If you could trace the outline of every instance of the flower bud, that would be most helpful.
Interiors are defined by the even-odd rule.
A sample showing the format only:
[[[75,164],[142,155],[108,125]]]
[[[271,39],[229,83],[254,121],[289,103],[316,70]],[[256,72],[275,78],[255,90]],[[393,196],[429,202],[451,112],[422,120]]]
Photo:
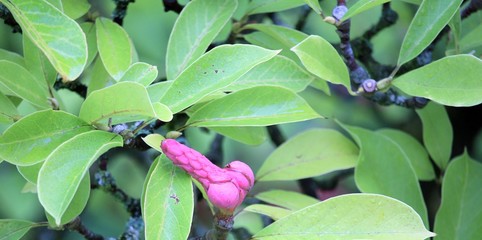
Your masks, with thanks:
[[[245,163],[238,161],[234,161],[222,169],[215,165],[204,156],[198,152],[172,139],[164,139],[161,144],[161,148],[166,156],[173,161],[174,164],[180,167],[194,178],[199,181],[204,188],[211,203],[218,208],[225,214],[232,214],[236,208],[241,204],[254,183],[255,177],[250,167]]]

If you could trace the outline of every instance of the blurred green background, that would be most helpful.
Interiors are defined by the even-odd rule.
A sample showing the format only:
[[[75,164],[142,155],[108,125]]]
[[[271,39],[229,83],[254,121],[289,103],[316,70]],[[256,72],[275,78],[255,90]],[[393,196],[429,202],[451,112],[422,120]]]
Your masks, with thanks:
[[[400,129],[411,134],[421,140],[421,124],[414,111],[394,106],[388,107],[378,106],[364,99],[347,96],[340,89],[334,88],[331,97],[313,88],[308,88],[301,94],[317,112],[330,119],[324,119],[284,125],[281,128],[285,136],[289,138],[307,129],[320,127],[337,128],[332,119],[336,118],[345,123],[371,129],[388,128]],[[170,31],[178,14],[171,12],[165,13],[161,0],[139,0],[129,5],[127,16],[124,20],[124,26],[135,45],[140,60],[156,66],[159,71],[159,78],[165,78],[165,54]],[[0,165],[0,219],[9,218],[36,221],[45,221],[44,213],[35,194],[22,191],[26,182],[13,166],[3,161]],[[99,190],[93,190],[87,207],[81,217],[86,226],[95,232],[107,236],[117,237],[122,233],[129,217],[123,206],[111,196]],[[394,1],[391,6],[400,16],[396,24],[378,33],[372,40],[375,59],[384,64],[395,64],[404,34],[417,7],[400,1]],[[124,155],[110,160],[108,166],[120,187],[133,197],[140,197],[144,178],[147,171],[146,166]],[[268,140],[260,146],[247,146],[226,138],[224,144],[224,158],[226,163],[236,159],[242,160],[250,164],[255,172],[275,147]],[[323,22],[321,18],[312,12],[309,16],[303,31],[309,34],[317,34],[336,44],[339,40],[334,27]],[[352,38],[359,36],[377,22],[380,15],[381,6],[354,17],[352,21]],[[22,54],[21,34],[12,32],[10,27],[0,22],[0,48]],[[185,134],[191,146],[205,154],[215,134],[196,129],[188,129]],[[24,239],[83,239],[76,233],[48,231],[42,228],[30,232]],[[82,99],[77,94],[62,89],[61,94],[69,112],[78,114]],[[244,226],[253,231],[261,227],[261,218],[255,214],[242,213],[236,222],[237,226]],[[257,184],[251,194],[270,189],[277,188],[292,190],[298,190],[297,182],[273,182]],[[459,136],[462,145],[473,144],[470,154],[477,159],[482,159],[482,135],[479,131],[475,139],[465,139]],[[109,17],[114,7],[113,0],[95,1],[91,0],[92,10],[102,16]],[[294,26],[302,10],[298,8],[279,13],[280,18],[289,26]],[[482,16],[479,12],[463,22],[463,35],[482,22]],[[336,1],[325,0],[320,3],[327,14],[334,6]],[[343,182],[344,191],[355,191],[353,180],[349,178]],[[439,58],[445,53],[444,40],[437,47],[434,57]],[[19,107],[21,114],[27,114],[34,110],[30,105],[21,103]],[[453,120],[458,117],[458,109],[449,109]],[[459,131],[472,131],[455,126],[456,138]],[[240,1],[240,6],[246,6],[246,1]],[[0,126],[1,133],[7,126]],[[357,1],[348,1],[349,6]]]

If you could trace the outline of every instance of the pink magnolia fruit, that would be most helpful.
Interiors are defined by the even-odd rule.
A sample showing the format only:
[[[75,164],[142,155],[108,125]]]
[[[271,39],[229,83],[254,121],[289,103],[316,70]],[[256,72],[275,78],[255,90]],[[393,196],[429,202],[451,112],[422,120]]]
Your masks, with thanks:
[[[161,144],[161,148],[166,156],[173,161],[174,164],[180,167],[201,183],[204,188],[211,203],[223,212],[228,213],[234,212],[235,208],[241,204],[254,183],[255,177],[250,167],[246,164],[240,161],[233,161],[224,168],[220,168],[212,163],[204,156],[198,152],[172,139],[164,139]]]

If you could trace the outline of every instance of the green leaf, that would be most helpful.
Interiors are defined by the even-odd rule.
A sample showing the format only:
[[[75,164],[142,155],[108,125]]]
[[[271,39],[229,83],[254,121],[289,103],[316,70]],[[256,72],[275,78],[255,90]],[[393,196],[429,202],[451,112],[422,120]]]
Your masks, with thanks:
[[[43,161],[33,165],[23,166],[21,166],[17,165],[17,169],[20,174],[24,177],[24,179],[31,183],[36,184],[37,184],[38,178],[38,174],[44,162]]]
[[[404,92],[410,95],[424,97],[432,100],[444,105],[453,106],[473,106],[482,103],[482,84],[480,84],[480,77],[482,74],[482,61],[471,55],[456,55],[443,58],[415,70],[413,70],[397,78],[393,82],[394,85]]]
[[[89,4],[88,0],[62,0],[62,4],[64,12],[66,15],[73,19],[76,19],[81,17],[87,13],[90,8],[90,4]]]
[[[266,128],[262,127],[210,127],[209,129],[239,142],[249,145],[259,145],[263,143],[267,138],[267,133]]]
[[[460,6],[463,0],[440,0],[436,1],[432,0],[424,0],[421,4],[408,29],[402,44],[398,60],[398,65],[401,65],[409,61],[414,58],[424,50],[436,37],[449,22]]]
[[[462,21],[460,11],[460,7],[453,16],[451,20],[450,20],[448,24],[450,28],[451,32],[450,33],[450,39],[449,46],[453,46],[455,48],[455,52],[456,54],[460,54],[461,53],[460,49],[461,31],[462,27],[461,22]]]
[[[172,119],[172,115],[167,108],[162,108],[166,111],[160,112],[157,111],[162,104],[156,103],[157,107],[153,106],[150,101],[147,91],[141,84],[132,82],[121,82],[106,88],[95,91],[88,96],[81,107],[79,117],[92,124],[97,123],[107,123],[107,118],[113,118],[111,123],[130,122],[154,117],[167,122]]]
[[[86,36],[87,45],[88,49],[88,56],[86,66],[89,66],[93,61],[98,52],[97,47],[97,41],[96,28],[94,23],[90,22],[85,22],[80,24],[80,26]]]
[[[87,96],[88,96],[93,92],[96,90],[102,89],[109,86],[114,85],[115,81],[109,74],[105,68],[100,57],[97,57],[92,64],[91,67],[90,71],[87,71],[85,77],[83,77],[88,84],[87,92]]]
[[[99,55],[107,71],[115,80],[119,80],[132,63],[133,53],[133,49],[127,32],[120,26],[109,19],[101,17],[96,19],[95,26],[96,26],[97,44]]]
[[[153,66],[146,63],[141,62],[137,62],[137,63],[132,64],[127,70],[123,76],[119,79],[119,82],[125,81],[136,82],[140,83],[142,85],[147,87],[148,86],[156,79],[158,75],[158,71],[156,66]]]
[[[235,126],[264,126],[285,123],[303,121],[320,117],[303,99],[291,91],[287,89],[279,87],[270,87],[260,86],[239,91],[218,99],[211,101],[192,114],[191,118],[188,120],[187,125],[208,127]]]
[[[192,63],[201,56],[226,24],[231,18],[237,6],[237,0],[212,0],[208,1],[200,0],[193,0],[185,6],[175,23],[169,39],[166,57],[166,74],[168,80],[174,80]]]
[[[292,213],[292,211],[284,208],[273,206],[262,204],[252,204],[243,209],[243,211],[253,212],[256,213],[265,215],[271,218],[275,221],[276,221]]]
[[[170,87],[173,82],[174,81],[162,81],[164,82],[159,82],[148,86],[147,89],[151,102],[159,102],[166,92]]]
[[[227,86],[243,75],[257,65],[274,57],[280,51],[273,51],[250,45],[236,44],[238,45],[223,45],[215,48],[210,51],[197,60],[181,73],[164,95],[160,101],[166,105],[175,113],[179,112],[195,103],[204,97]],[[231,57],[236,55],[236,58]]]
[[[161,155],[159,162],[151,173],[149,179],[146,179],[144,201],[142,205],[144,208],[142,212],[145,213],[143,217],[145,224],[145,239],[187,239],[191,226],[194,207],[194,201],[192,181],[190,176],[182,170],[174,165],[165,155]]]
[[[389,138],[397,144],[407,157],[410,161],[411,165],[413,168],[419,180],[428,181],[435,179],[435,173],[427,152],[423,146],[416,139],[410,135],[404,132],[396,130],[390,129],[383,129],[376,132],[379,133]]]
[[[448,115],[444,107],[435,103],[429,103],[425,108],[416,110],[422,122],[423,128],[423,141],[428,152],[438,167],[443,170],[447,167],[451,154],[453,138],[453,129]]]
[[[297,192],[282,190],[270,190],[272,191],[263,192],[256,194],[255,197],[256,198],[267,203],[275,205],[291,210],[296,211],[312,205],[316,204],[320,202],[319,200],[314,198]]]
[[[53,66],[41,50],[35,45],[33,41],[29,39],[26,35],[23,35],[23,49],[25,65],[29,71],[41,85],[46,85],[53,86],[57,78],[57,72]]]
[[[290,49],[297,44],[304,40],[308,35],[300,31],[293,29],[285,27],[268,24],[249,24],[245,26],[244,25],[243,29],[251,29],[259,31],[257,32],[251,33],[244,36],[247,41],[253,44],[270,49],[282,49],[280,54],[285,56],[295,61],[299,61],[299,59]]]
[[[331,83],[344,85],[349,92],[352,93],[351,88],[350,79],[347,67],[334,47],[326,40],[319,36],[311,35],[290,50],[296,53],[308,71],[321,78]]]
[[[23,57],[17,53],[5,50],[0,48],[0,59],[2,60],[6,60],[10,62],[13,62],[21,66],[25,67],[25,62]]]
[[[314,78],[312,76],[293,61],[288,58],[281,56],[275,56],[275,57],[265,62],[260,64],[252,69],[230,85],[223,89],[225,91],[236,91],[257,86],[278,86],[287,88],[295,92],[303,91],[310,83]]]
[[[147,187],[147,185],[150,181],[151,175],[152,177],[152,172],[156,169],[159,164],[159,161],[160,157],[158,157],[154,159],[154,160],[149,168],[149,169],[144,182],[141,196],[141,210],[142,216],[146,216],[144,212],[145,208],[145,198]]]
[[[304,0],[306,4],[312,8],[317,14],[321,14],[322,13],[322,9],[320,5],[318,0]]]
[[[466,152],[452,161],[451,161],[445,174],[442,186],[442,197],[441,204],[435,219],[435,231],[437,235],[436,239],[478,239],[482,234],[482,230],[479,225],[482,221],[482,212],[480,208],[480,203],[482,200],[482,190],[479,185],[482,181],[482,167],[481,163],[474,161]]]
[[[22,166],[35,164],[46,159],[49,154],[61,144],[74,136],[93,129],[88,124],[77,117],[68,113],[61,111],[46,110],[44,111],[39,111],[22,118],[9,127],[0,138],[0,155],[5,160],[13,164]]]
[[[162,151],[160,147],[161,145],[162,140],[166,139],[165,138],[165,137],[159,134],[153,133],[155,134],[150,134],[145,137],[142,138],[143,141],[152,148],[162,153]]]
[[[7,98],[4,94],[0,93],[0,123],[13,123],[19,116],[19,114],[16,107],[15,106],[8,97]]]
[[[345,14],[340,21],[344,21],[352,17],[377,6],[390,1],[391,0],[361,0],[357,2],[352,6],[351,6]]]
[[[46,82],[42,82],[37,79],[26,69],[20,65],[16,64],[16,63],[4,60],[0,60],[0,69],[3,69],[0,72],[0,85],[5,88],[12,92],[17,96],[40,108],[49,108],[51,107],[48,101],[49,94]]]
[[[304,132],[287,141],[277,148],[265,161],[256,174],[256,181],[294,180],[317,176],[334,171],[353,167],[357,164],[358,150],[354,143],[335,130],[327,129],[313,129]],[[323,147],[313,148],[314,145]]]
[[[480,36],[482,36],[482,25],[479,25],[473,29],[462,38],[460,42],[461,49],[462,51],[466,51],[471,50],[482,45],[482,43],[480,40]]]
[[[90,176],[88,172],[83,178],[80,183],[78,188],[71,202],[62,216],[61,220],[59,225],[63,225],[69,223],[75,218],[80,215],[85,208],[89,199],[90,193],[90,186],[91,188],[90,180]],[[46,212],[46,216],[50,226],[55,227],[57,226],[54,219],[51,215]]]
[[[424,223],[428,225],[428,220],[427,211],[416,175],[407,156],[393,140],[381,134],[357,127],[343,126],[352,136],[360,147],[360,154],[358,164],[355,169],[355,181],[359,189],[365,193],[376,193],[381,194],[401,200],[415,209],[421,217]]]
[[[0,0],[11,12],[14,16],[15,20],[19,23],[23,31],[42,51],[47,57],[55,68],[65,80],[74,80],[81,74],[85,66],[87,58],[87,51],[86,38],[78,24],[52,5],[42,0]]]
[[[39,173],[38,180],[38,195],[40,202],[47,212],[54,217],[57,226],[61,224],[62,217],[66,211],[79,187],[81,181],[87,173],[89,168],[92,164],[101,154],[114,147],[119,147],[123,145],[123,140],[121,136],[107,132],[94,130],[80,134],[64,142],[51,153],[45,161]]]
[[[35,227],[36,223],[28,221],[23,220],[11,219],[0,219],[0,239],[3,240],[16,240],[20,239],[33,227]]]
[[[307,240],[324,239],[380,239],[403,240],[422,240],[435,235],[427,230],[425,228],[422,221],[415,211],[409,206],[395,199],[381,195],[369,194],[348,194],[343,196],[334,197],[293,213],[277,221],[255,234],[252,239],[261,239],[265,240],[272,239],[280,240],[301,239]]]
[[[305,4],[305,0],[252,0],[249,4],[248,6],[247,15],[251,15],[255,14],[273,12],[277,12],[297,7],[301,6]]]

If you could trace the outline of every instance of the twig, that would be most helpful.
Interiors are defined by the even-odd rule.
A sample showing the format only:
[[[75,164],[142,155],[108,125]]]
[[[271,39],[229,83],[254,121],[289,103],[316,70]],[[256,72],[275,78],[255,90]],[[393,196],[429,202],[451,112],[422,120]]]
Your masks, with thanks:
[[[95,233],[90,230],[84,225],[79,217],[76,217],[74,220],[64,226],[70,230],[75,231],[82,235],[85,239],[90,240],[102,240],[105,238],[104,237],[100,235]]]
[[[164,10],[165,12],[172,11],[178,14],[182,11],[183,7],[183,6],[178,3],[177,0],[163,0],[164,8]]]
[[[63,81],[59,78],[54,84],[54,89],[56,90],[63,89],[67,89],[76,93],[83,98],[85,98],[87,94],[87,86],[86,86],[79,81],[78,80],[76,81],[65,82]]]
[[[482,9],[482,0],[471,0],[467,6],[461,10],[461,18],[464,19],[468,17],[472,14]]]
[[[0,18],[3,19],[5,24],[11,26],[13,30],[11,31],[14,33],[22,33],[22,30],[20,26],[16,21],[11,13],[8,9],[7,7],[0,3]]]
[[[127,11],[128,5],[131,3],[135,2],[135,0],[114,0],[116,6],[112,14],[113,21],[122,26],[123,24],[123,19],[125,18]]]

